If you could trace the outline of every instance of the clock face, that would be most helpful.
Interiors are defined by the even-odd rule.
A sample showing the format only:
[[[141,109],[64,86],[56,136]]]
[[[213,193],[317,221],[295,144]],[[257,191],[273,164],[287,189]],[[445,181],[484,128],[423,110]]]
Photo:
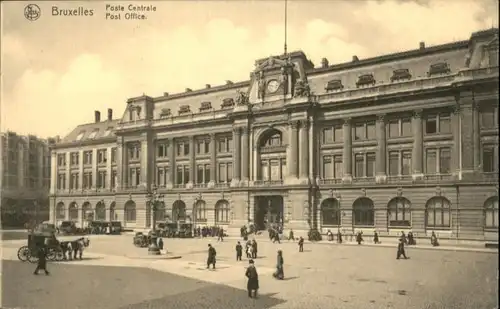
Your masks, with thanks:
[[[271,93],[273,93],[277,91],[280,85],[280,83],[276,80],[272,80],[268,82],[267,86],[267,90]]]

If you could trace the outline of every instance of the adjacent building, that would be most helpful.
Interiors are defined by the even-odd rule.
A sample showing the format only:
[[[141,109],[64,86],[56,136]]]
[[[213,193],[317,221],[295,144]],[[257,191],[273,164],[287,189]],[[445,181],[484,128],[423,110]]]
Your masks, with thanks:
[[[277,222],[300,233],[316,227],[321,230],[363,230],[367,233],[394,234],[410,229],[419,236],[435,230],[442,237],[483,240],[498,239],[498,28],[472,33],[469,40],[428,47],[421,43],[418,49],[366,59],[354,56],[349,63],[331,64],[325,58],[317,68],[301,51],[256,61],[250,80],[193,90],[188,88],[182,93],[152,97],[145,95],[127,100],[125,112],[114,120],[111,109],[103,121],[96,110],[94,122],[78,126],[55,146],[52,152],[50,215],[52,221],[71,220],[83,225],[88,220],[119,220],[128,228],[146,228],[152,225],[153,211],[147,195],[156,189],[163,197],[154,216],[157,220],[186,221],[194,224],[239,229],[243,224],[253,223],[262,229],[267,222]]]
[[[31,135],[25,136],[19,135],[13,132],[0,133],[0,194],[2,226],[6,227],[11,226],[21,226],[30,221],[36,220],[41,221],[49,219],[49,203],[50,165],[50,145],[57,141],[54,139],[44,139]]]

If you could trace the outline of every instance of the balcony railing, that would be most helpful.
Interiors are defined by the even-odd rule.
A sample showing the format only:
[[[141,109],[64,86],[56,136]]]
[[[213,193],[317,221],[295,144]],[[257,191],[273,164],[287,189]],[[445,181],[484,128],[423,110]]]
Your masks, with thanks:
[[[353,178],[352,183],[355,184],[373,183],[375,183],[375,177],[362,177],[360,178]]]
[[[254,186],[279,186],[283,185],[283,180],[256,180],[258,181],[254,181]]]
[[[342,179],[338,178],[336,179],[320,179],[319,184],[322,185],[329,185],[338,184],[342,184]]]
[[[483,174],[482,172],[483,180],[486,181],[498,181],[499,179],[499,177],[498,172],[484,172]]]
[[[410,175],[391,175],[387,177],[387,183],[391,184],[406,183],[412,183],[413,181],[413,177]]]
[[[208,183],[195,183],[197,184],[193,184],[193,188],[206,188],[208,187]]]
[[[427,182],[444,182],[454,180],[454,176],[451,174],[434,174],[432,175],[425,175],[424,177],[424,181]]]
[[[230,182],[226,182],[224,183],[217,183],[215,184],[215,188],[226,188],[230,187]]]
[[[179,189],[182,188],[186,188],[186,184],[175,184],[174,183],[173,188]]]

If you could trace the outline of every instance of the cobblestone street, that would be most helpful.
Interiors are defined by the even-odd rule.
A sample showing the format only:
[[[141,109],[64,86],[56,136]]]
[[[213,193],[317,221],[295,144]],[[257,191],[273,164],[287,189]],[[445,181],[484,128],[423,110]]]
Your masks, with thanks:
[[[78,308],[182,308],[274,308],[278,309],[311,308],[430,308],[465,308],[490,309],[495,307],[497,298],[497,253],[459,252],[408,248],[407,253],[409,260],[395,260],[396,248],[344,245],[306,244],[304,253],[298,252],[296,243],[273,244],[263,241],[259,243],[259,258],[255,261],[259,272],[262,297],[258,300],[250,300],[246,298],[244,272],[247,261],[236,262],[234,251],[236,240],[227,240],[220,244],[214,239],[165,240],[165,247],[173,254],[183,256],[177,260],[162,260],[140,259],[147,256],[147,249],[134,248],[131,235],[116,236],[92,236],[90,248],[85,252],[86,260],[69,263],[50,263],[51,277],[33,277],[34,264],[5,261],[2,277],[3,285],[3,303],[7,306],[25,306],[35,308],[61,308],[57,304]],[[275,255],[278,248],[284,251],[286,281],[276,281],[271,276],[275,262]],[[217,251],[217,271],[206,271],[205,266],[207,243],[212,243]],[[7,260],[16,259],[15,253],[23,241],[3,241],[3,257]]]

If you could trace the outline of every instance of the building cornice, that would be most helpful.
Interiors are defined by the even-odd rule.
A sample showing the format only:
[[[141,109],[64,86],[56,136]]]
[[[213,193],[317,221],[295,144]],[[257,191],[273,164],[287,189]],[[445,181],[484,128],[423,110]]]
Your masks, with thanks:
[[[117,137],[115,136],[111,136],[109,137],[89,140],[77,141],[67,142],[55,144],[51,149],[54,150],[65,148],[78,147],[83,147],[88,146],[99,145],[116,142]]]
[[[152,99],[153,102],[162,102],[176,99],[183,98],[205,94],[228,90],[241,88],[250,86],[250,80],[242,81],[223,85],[206,88],[185,92],[175,94],[171,94],[153,98]]]

